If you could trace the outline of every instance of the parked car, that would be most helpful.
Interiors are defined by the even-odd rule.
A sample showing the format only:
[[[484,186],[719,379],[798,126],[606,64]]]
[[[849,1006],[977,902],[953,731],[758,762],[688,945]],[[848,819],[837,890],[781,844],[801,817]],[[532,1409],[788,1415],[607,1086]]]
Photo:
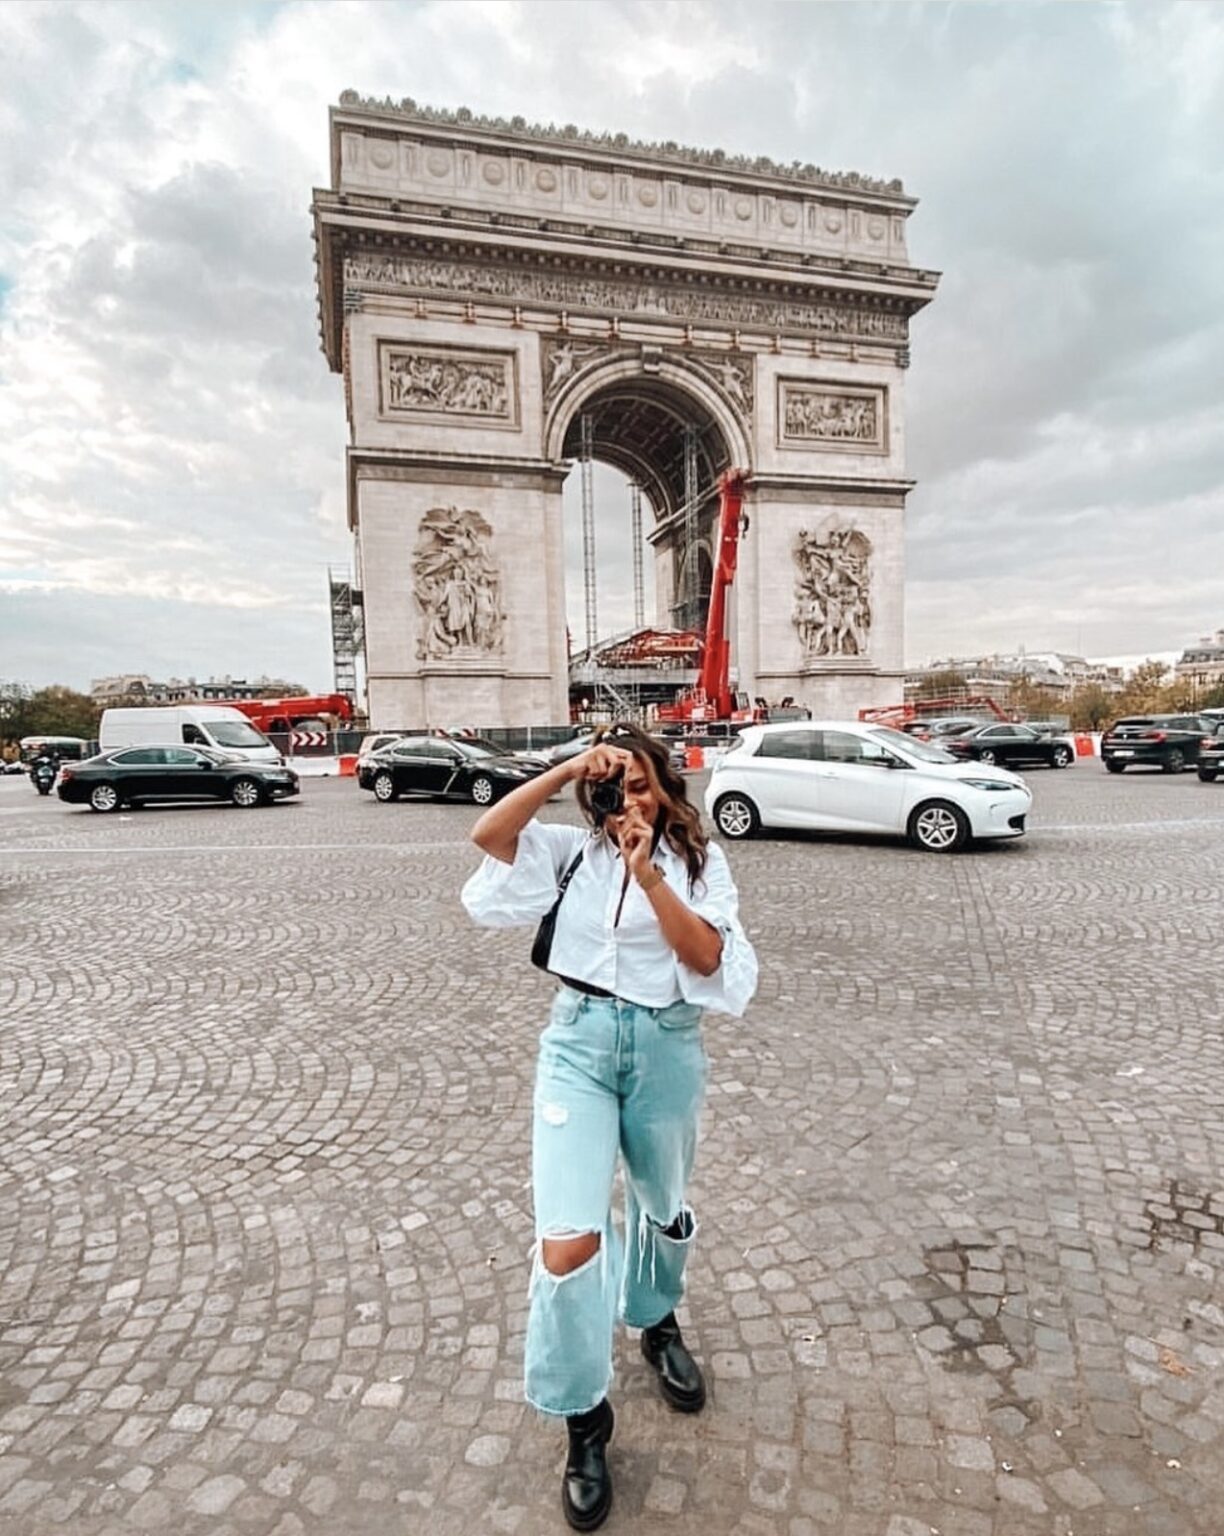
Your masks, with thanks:
[[[357,782],[362,789],[372,792],[377,800],[390,804],[403,794],[467,800],[483,807],[543,771],[540,767],[516,757],[492,752],[471,742],[434,736],[405,737],[379,750],[357,766]]]
[[[958,761],[945,751],[887,727],[858,722],[818,721],[806,725],[754,726],[714,765],[704,804],[723,837],[746,838],[762,827],[889,833],[906,836],[917,848],[933,852],[955,852],[973,839],[1012,839],[1024,835],[1033,796],[1021,778],[1008,770]]]
[[[1203,737],[1200,742],[1197,771],[1199,779],[1205,782],[1214,782],[1224,771],[1224,723],[1217,718],[1209,722],[1214,728],[1214,733]]]
[[[959,735],[940,738],[938,743],[953,755],[987,764],[999,763],[1012,766],[1042,764],[1059,769],[1071,766],[1074,761],[1074,749],[1067,741],[1046,734],[1029,725],[1003,722],[976,727]]]
[[[203,747],[173,746],[141,746],[112,750],[78,764],[62,766],[56,792],[68,804],[88,804],[94,812],[114,812],[123,806],[184,801],[229,801],[244,810],[299,793],[298,775],[286,765],[256,762]]]
[[[448,733],[439,733],[443,740],[457,741],[461,745],[470,745],[479,748],[496,757],[509,757],[536,767],[540,772],[552,765],[545,749],[511,748],[500,745],[486,738],[469,733],[453,736]]]
[[[932,717],[907,720],[899,727],[905,734],[915,736],[923,740],[933,739],[938,737],[959,735],[977,728],[984,723],[979,717]]]
[[[550,767],[579,755],[592,747],[594,731],[585,731],[573,739],[559,744],[546,750],[546,766]],[[664,731],[658,733],[658,738],[668,746],[670,766],[677,772],[683,772],[687,765],[685,745],[687,738],[679,733]]]
[[[1197,715],[1150,714],[1121,718],[1102,736],[1101,755],[1106,770],[1116,774],[1134,765],[1159,766],[1164,773],[1175,774],[1198,762],[1202,740],[1213,733],[1213,723]]]
[[[404,738],[405,732],[381,732],[366,734],[361,740],[358,751],[357,767],[359,772],[361,764],[369,758],[376,752]]]

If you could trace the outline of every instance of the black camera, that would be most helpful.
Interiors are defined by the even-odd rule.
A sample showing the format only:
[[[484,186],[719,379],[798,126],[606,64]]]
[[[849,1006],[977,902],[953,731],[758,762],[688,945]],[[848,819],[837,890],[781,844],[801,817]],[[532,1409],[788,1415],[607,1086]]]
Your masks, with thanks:
[[[592,787],[590,799],[593,811],[602,818],[612,815],[619,815],[624,809],[623,775],[619,773],[612,778],[596,781]]]

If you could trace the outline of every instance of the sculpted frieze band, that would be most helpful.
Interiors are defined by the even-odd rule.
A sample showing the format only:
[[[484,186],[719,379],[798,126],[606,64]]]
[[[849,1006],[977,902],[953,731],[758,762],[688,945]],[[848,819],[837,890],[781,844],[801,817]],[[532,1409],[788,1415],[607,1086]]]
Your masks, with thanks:
[[[589,310],[748,326],[797,329],[828,336],[905,342],[908,334],[907,319],[896,313],[850,304],[748,296],[728,291],[711,292],[692,285],[652,283],[612,277],[596,278],[585,275],[419,257],[361,253],[345,257],[345,287],[373,286],[444,293],[461,299],[485,298],[513,304],[538,303],[578,311]]]

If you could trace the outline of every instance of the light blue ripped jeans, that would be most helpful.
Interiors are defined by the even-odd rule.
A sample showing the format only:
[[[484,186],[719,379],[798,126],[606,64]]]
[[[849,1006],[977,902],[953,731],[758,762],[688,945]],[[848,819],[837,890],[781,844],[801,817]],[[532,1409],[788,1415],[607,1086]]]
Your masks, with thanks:
[[[683,1295],[685,1262],[698,1228],[684,1198],[694,1159],[708,1063],[700,1033],[700,1007],[683,1002],[656,1010],[618,999],[591,997],[563,985],[554,1000],[549,1023],[541,1036],[534,1104],[533,1168],[536,1244],[525,1351],[526,1400],[545,1413],[567,1415],[588,1411],[606,1397],[612,1381],[612,1344],[616,1313],[631,1327],[650,1327],[674,1309]],[[599,1233],[600,1250],[583,1265],[562,1277],[544,1268],[540,1240]],[[625,1163],[627,1241],[623,1245],[610,1217],[618,1150]]]

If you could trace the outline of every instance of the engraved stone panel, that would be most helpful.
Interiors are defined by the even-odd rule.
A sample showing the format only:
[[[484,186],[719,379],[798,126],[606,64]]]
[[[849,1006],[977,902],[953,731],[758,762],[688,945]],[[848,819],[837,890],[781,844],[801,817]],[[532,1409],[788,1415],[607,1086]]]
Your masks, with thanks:
[[[487,548],[493,529],[478,511],[434,506],[421,519],[413,559],[413,592],[423,620],[417,647],[418,658],[424,661],[484,656],[501,650],[505,616],[502,604],[501,575]]]
[[[779,445],[839,452],[887,452],[887,389],[883,386],[865,386],[834,383],[817,383],[781,378],[778,382],[777,420]]]
[[[792,617],[806,659],[836,656],[864,656],[868,654],[872,616],[870,597],[871,543],[861,531],[834,520],[815,533],[801,527],[792,550],[796,571]]]
[[[451,418],[458,422],[476,420],[482,423],[515,428],[518,424],[518,397],[515,353],[468,350],[438,345],[430,346],[383,342],[379,347],[380,409],[384,417],[425,419]]]

